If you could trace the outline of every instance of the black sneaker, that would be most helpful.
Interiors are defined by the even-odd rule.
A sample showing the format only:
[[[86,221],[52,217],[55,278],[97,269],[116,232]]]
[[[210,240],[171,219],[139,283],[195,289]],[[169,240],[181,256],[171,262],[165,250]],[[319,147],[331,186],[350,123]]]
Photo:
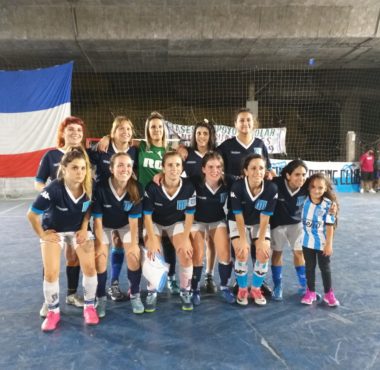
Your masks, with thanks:
[[[182,310],[187,311],[192,311],[193,309],[192,297],[190,292],[188,291],[182,291],[181,289],[180,296],[180,297],[182,305]]]
[[[204,285],[204,287],[207,293],[212,294],[216,294],[218,290],[217,286],[214,281],[213,276],[209,274],[207,274],[205,278]]]
[[[273,291],[271,287],[264,281],[261,287],[261,291],[264,296],[264,297],[269,298],[271,298],[273,294]]]
[[[127,300],[128,299],[128,295],[122,292],[120,289],[118,281],[117,281],[113,283],[112,284],[108,290],[108,294],[110,298],[114,301],[118,302]]]

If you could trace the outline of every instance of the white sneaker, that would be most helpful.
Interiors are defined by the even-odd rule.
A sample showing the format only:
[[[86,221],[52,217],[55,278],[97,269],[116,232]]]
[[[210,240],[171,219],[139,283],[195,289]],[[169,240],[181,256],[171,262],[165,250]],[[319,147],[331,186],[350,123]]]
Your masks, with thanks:
[[[84,299],[76,294],[73,294],[66,296],[66,304],[72,305],[76,307],[84,307]]]
[[[44,302],[42,305],[41,309],[40,309],[39,313],[41,317],[46,317],[48,313],[48,307],[47,303]]]
[[[375,193],[377,192],[373,189],[371,189],[370,188],[369,193]]]
[[[363,194],[364,193],[364,189],[362,188],[360,188],[360,193]]]

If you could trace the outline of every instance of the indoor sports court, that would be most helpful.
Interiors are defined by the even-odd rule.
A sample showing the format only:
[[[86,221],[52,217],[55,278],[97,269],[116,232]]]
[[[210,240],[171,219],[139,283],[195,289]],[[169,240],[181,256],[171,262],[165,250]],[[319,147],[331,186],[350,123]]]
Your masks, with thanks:
[[[251,303],[246,307],[228,305],[215,296],[203,294],[202,304],[190,313],[181,311],[179,298],[170,298],[166,290],[159,296],[157,312],[134,315],[131,311],[130,302],[109,302],[107,316],[95,327],[84,326],[81,309],[64,305],[64,286],[61,292],[61,321],[59,329],[49,335],[40,331],[41,321],[38,313],[42,300],[41,258],[38,243],[25,216],[30,200],[2,201],[0,205],[0,232],[3,237],[2,256],[0,263],[0,276],[2,283],[0,302],[1,312],[0,367],[4,369],[85,369],[89,368],[126,369],[250,369],[254,368],[275,369],[376,369],[380,367],[379,349],[380,315],[378,304],[380,299],[378,259],[380,259],[378,218],[380,199],[376,194],[351,194],[343,193],[339,196],[341,211],[334,243],[334,254],[332,258],[332,275],[334,287],[341,306],[337,308],[327,307],[323,304],[301,305],[296,292],[296,276],[287,250],[284,272],[284,302],[269,301],[266,307],[258,307]],[[122,288],[126,291],[126,271],[122,270]],[[321,291],[321,278],[317,272],[317,290]],[[61,273],[61,287],[65,282],[65,275]]]

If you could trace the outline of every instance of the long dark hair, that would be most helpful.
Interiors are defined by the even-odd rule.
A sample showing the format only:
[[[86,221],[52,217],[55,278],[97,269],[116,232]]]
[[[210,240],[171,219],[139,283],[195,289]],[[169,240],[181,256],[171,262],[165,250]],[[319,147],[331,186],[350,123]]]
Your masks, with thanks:
[[[245,157],[243,161],[242,166],[241,172],[243,176],[245,176],[244,171],[244,170],[248,168],[250,162],[254,159],[261,159],[265,162],[263,163],[266,164],[266,162],[265,158],[261,155],[257,153],[251,153]]]
[[[199,122],[195,124],[191,140],[191,148],[195,150],[198,150],[196,139],[196,132],[198,128],[203,127],[207,129],[209,133],[208,150],[208,151],[212,151],[215,150],[216,146],[216,134],[214,125],[210,123],[206,119],[203,121]]]
[[[287,174],[290,175],[294,172],[295,169],[299,167],[303,167],[306,171],[307,173],[308,169],[308,168],[306,164],[303,160],[299,159],[297,159],[290,162],[282,169],[281,173],[281,177],[286,180],[287,180],[286,176]]]

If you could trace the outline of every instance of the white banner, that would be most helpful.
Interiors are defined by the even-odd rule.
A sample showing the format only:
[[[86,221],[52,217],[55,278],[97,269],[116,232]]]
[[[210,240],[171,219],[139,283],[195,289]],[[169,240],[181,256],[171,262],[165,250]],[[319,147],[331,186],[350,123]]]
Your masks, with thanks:
[[[317,172],[322,172],[331,180],[334,187],[337,192],[358,192],[360,183],[360,167],[358,162],[317,162],[305,161],[308,168],[308,177]],[[272,168],[276,171],[277,175],[280,175],[281,171],[290,160],[285,160],[271,159]]]
[[[286,137],[286,126],[281,128],[262,128],[254,130],[254,135],[263,140],[268,150],[269,154],[286,154],[286,147],[285,143]],[[170,122],[166,121],[166,123],[171,140],[176,138],[180,140],[182,144],[189,146],[190,144],[194,126],[174,124]],[[218,145],[225,141],[225,140],[235,136],[236,132],[235,128],[233,127],[222,125],[214,125],[216,133],[216,141]]]

